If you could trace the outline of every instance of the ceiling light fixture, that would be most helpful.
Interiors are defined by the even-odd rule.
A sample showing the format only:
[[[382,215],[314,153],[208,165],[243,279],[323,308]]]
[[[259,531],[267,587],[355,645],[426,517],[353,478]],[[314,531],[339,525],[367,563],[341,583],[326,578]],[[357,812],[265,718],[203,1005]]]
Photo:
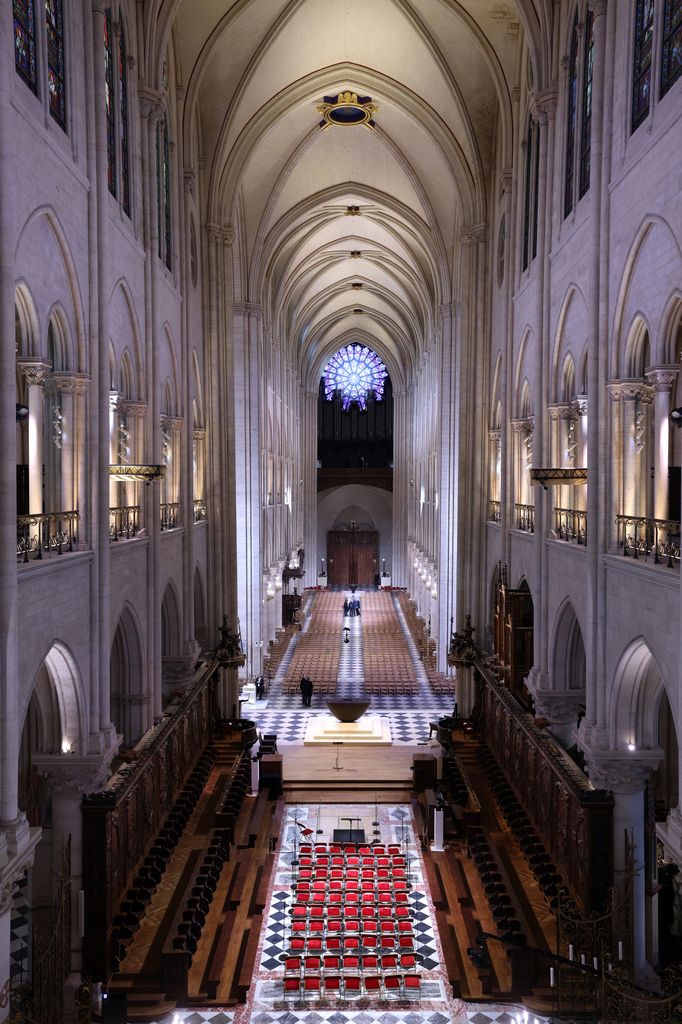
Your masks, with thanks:
[[[372,118],[378,107],[369,96],[360,96],[355,92],[348,90],[339,93],[335,96],[323,96],[323,102],[316,108],[323,118],[319,126],[324,129],[331,125],[352,126],[364,124],[370,129],[374,127],[374,122]]]

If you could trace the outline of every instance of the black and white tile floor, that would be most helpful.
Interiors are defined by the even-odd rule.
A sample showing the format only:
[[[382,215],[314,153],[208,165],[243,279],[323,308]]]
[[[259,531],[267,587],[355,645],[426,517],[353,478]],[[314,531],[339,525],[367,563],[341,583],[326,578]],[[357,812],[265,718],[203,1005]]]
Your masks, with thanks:
[[[30,905],[29,874],[27,870],[14,882],[12,890],[12,902],[10,918],[10,973],[12,981],[21,981],[23,976],[30,977]]]

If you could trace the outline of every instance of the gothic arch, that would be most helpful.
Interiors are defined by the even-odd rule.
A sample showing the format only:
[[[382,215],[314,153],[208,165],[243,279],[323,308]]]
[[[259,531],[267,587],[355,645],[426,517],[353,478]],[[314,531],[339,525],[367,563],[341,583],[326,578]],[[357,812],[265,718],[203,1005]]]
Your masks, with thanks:
[[[164,592],[161,609],[161,649],[162,657],[177,657],[180,653],[181,621],[180,614],[180,605],[176,588],[174,582],[169,578]]]
[[[39,711],[41,736],[40,753],[60,753],[67,749],[81,755],[86,753],[88,730],[86,700],[81,676],[76,661],[69,648],[60,641],[55,641],[49,648],[37,673],[23,709],[22,720],[26,726],[28,708],[32,700]]]
[[[626,750],[633,744],[638,748],[653,748],[657,746],[659,709],[662,696],[666,689],[664,679],[657,661],[647,641],[640,636],[629,644],[621,656],[615,669],[610,696],[608,718],[610,748]]]
[[[146,715],[143,647],[139,623],[132,607],[126,602],[119,618],[113,638],[110,661],[110,686],[111,718],[118,732],[123,735],[124,743],[132,747],[137,743],[145,730]]]
[[[561,606],[556,617],[551,649],[551,657],[553,688],[559,690],[585,690],[585,671],[586,665],[585,650],[579,621],[571,601],[567,599]]]

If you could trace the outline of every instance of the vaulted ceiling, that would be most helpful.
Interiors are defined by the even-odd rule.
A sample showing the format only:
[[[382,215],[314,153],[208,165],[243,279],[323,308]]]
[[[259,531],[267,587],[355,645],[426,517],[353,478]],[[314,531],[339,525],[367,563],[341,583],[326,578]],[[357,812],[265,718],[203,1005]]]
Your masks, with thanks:
[[[172,41],[186,98],[185,138],[198,131],[205,176],[206,221],[232,225],[235,230],[235,298],[262,304],[273,331],[288,348],[307,384],[313,386],[328,355],[353,338],[371,344],[384,358],[397,384],[408,382],[433,331],[439,305],[456,297],[456,237],[462,226],[486,221],[490,209],[495,167],[511,165],[511,92],[518,79],[524,37],[535,62],[542,51],[544,0],[525,0],[524,9],[497,0],[292,0],[176,0],[162,5],[158,23]],[[373,126],[320,126],[319,103],[346,89],[377,103]]]

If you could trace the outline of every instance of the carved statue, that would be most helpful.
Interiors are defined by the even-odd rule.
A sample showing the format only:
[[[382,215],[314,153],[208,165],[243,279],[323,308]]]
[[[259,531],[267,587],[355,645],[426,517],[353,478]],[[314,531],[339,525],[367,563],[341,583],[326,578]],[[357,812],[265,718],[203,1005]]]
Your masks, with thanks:
[[[471,624],[471,617],[467,614],[462,634],[453,630],[451,621],[451,635],[448,656],[448,664],[464,667],[472,665],[480,652],[473,639],[473,635],[476,630]]]
[[[226,615],[223,615],[223,625],[219,629],[221,639],[216,652],[218,657],[228,659],[238,657],[243,655],[241,633],[238,625],[237,633],[232,632],[231,628],[228,624]]]

